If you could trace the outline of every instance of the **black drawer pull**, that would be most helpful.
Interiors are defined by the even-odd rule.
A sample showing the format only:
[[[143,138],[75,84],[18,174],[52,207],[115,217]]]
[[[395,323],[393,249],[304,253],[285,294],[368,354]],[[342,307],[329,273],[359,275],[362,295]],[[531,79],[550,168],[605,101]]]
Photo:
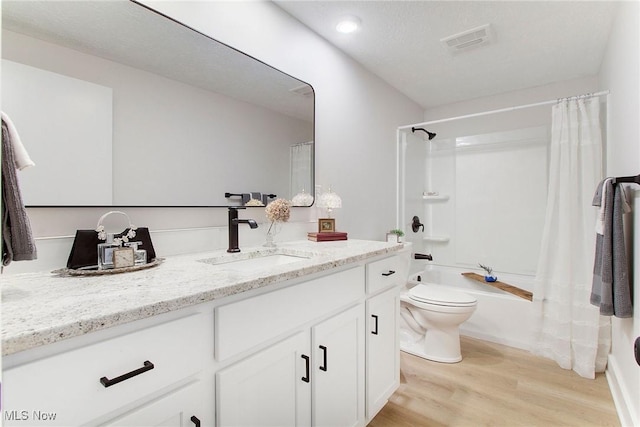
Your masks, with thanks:
[[[374,327],[374,331],[370,332],[374,335],[378,335],[378,316],[376,315],[370,315],[374,318],[375,322]]]
[[[394,272],[396,271],[390,270],[386,273],[382,273],[383,276],[389,276],[396,273]]]
[[[196,416],[193,416],[189,419],[194,423],[195,427],[199,427],[201,426],[201,422],[200,421]]]
[[[323,371],[327,371],[327,349],[326,347],[321,345],[321,346],[318,347],[323,351],[323,365],[318,368]]]
[[[310,361],[309,356],[303,355],[300,356],[305,360],[306,368],[305,366],[306,371],[305,376],[301,377],[302,381],[309,383],[310,379],[309,378],[310,371],[309,373],[310,365]]]
[[[122,375],[113,379],[109,379],[105,377],[100,378],[100,383],[106,388],[141,374],[150,370],[154,369],[154,364],[148,360],[143,363],[144,366],[135,370]]]

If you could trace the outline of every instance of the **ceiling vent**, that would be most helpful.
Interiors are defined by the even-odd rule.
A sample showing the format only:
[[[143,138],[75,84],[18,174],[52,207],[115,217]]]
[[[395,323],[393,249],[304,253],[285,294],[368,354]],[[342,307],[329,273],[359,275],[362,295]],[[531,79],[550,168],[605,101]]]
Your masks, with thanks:
[[[310,85],[306,84],[289,90],[291,92],[295,93],[304,97],[312,97],[314,94],[313,88]]]
[[[477,47],[491,43],[494,39],[494,36],[490,24],[487,24],[444,38],[440,40],[451,53],[458,53],[476,48]]]

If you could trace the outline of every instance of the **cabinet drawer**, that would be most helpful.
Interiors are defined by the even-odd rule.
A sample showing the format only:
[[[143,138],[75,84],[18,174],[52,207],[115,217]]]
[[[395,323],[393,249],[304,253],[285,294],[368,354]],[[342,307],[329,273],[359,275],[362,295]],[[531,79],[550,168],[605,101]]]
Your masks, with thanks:
[[[206,345],[207,323],[205,316],[193,315],[145,329],[15,367],[3,372],[3,382],[4,412],[10,414],[4,417],[5,425],[24,425],[27,419],[29,425],[79,425],[134,401],[195,373],[202,368],[206,354]],[[119,377],[129,373],[133,374],[130,378],[118,382]],[[44,421],[41,414],[48,415]],[[104,386],[111,382],[116,384]]]
[[[403,260],[398,256],[392,256],[387,258],[367,264],[367,293],[370,294],[375,293],[388,287],[400,285],[402,281],[406,279],[406,273],[403,264]]]
[[[311,321],[349,304],[364,296],[364,267],[360,266],[355,268],[295,285],[216,308],[215,326],[216,358],[222,360],[276,337],[305,323]]]
[[[193,427],[199,425],[214,426],[214,421],[212,404],[214,401],[212,391],[208,392],[206,384],[198,380],[196,380],[174,391],[105,424],[101,424],[102,427],[137,426],[160,426]]]

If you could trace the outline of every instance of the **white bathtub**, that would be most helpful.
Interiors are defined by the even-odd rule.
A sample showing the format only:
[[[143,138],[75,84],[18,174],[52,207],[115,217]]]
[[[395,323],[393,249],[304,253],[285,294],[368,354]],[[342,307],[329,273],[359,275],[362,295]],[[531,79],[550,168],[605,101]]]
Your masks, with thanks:
[[[469,270],[439,266],[430,266],[418,273],[410,274],[407,286],[410,288],[420,283],[424,284],[433,283],[451,287],[472,295],[478,300],[477,308],[472,317],[460,326],[460,334],[523,349],[530,350],[533,344],[532,324],[533,320],[533,303],[509,293],[465,277],[461,273]],[[497,273],[499,280],[532,292],[532,277]],[[419,275],[422,281],[416,280]]]

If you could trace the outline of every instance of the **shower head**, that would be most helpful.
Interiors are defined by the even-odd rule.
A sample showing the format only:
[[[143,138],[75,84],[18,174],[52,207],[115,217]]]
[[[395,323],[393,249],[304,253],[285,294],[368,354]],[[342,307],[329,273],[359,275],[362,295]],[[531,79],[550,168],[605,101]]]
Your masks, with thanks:
[[[436,133],[431,132],[423,128],[419,128],[413,127],[411,129],[413,134],[416,130],[420,130],[426,132],[428,136],[428,139],[431,140],[436,137]]]

